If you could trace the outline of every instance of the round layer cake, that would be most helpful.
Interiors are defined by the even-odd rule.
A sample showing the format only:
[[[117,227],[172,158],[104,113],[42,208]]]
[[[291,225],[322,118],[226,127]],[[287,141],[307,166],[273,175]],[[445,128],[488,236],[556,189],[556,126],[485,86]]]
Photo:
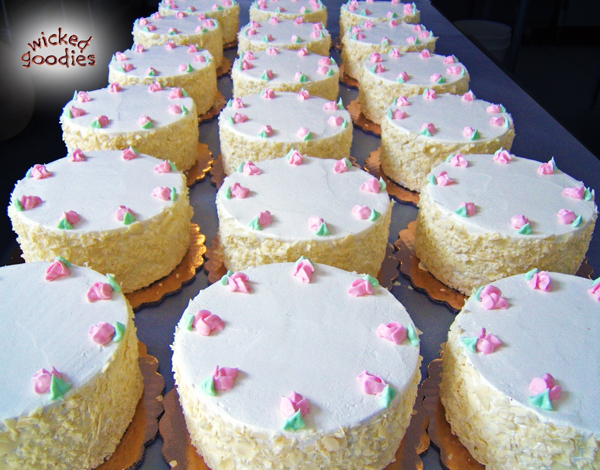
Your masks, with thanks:
[[[342,5],[340,12],[340,31],[344,36],[352,26],[357,26],[365,20],[369,20],[374,23],[379,22],[383,22],[392,19],[402,22],[414,24],[419,23],[420,19],[420,10],[416,7],[415,3],[402,3],[397,0],[388,1],[360,0],[349,0],[346,4]]]
[[[395,50],[385,54],[373,53],[364,61],[361,76],[361,84],[359,92],[359,101],[362,113],[373,122],[380,124],[385,117],[388,109],[397,97],[420,95],[428,89],[434,90],[438,93],[464,94],[469,91],[469,75],[464,65],[459,63],[454,56],[445,57],[437,54],[431,54],[428,49],[418,53],[411,53],[401,54]]]
[[[600,414],[597,397],[600,385],[598,359],[600,352],[597,334],[600,329],[600,284],[591,280],[563,274],[533,271],[498,281],[468,301],[452,325],[443,355],[443,372],[440,396],[453,431],[476,459],[488,468],[501,469],[533,469],[548,470],[562,468],[598,469],[600,456]]]
[[[350,156],[350,150],[352,142],[352,125],[350,115],[344,108],[341,102],[328,101],[319,97],[313,97],[305,90],[298,93],[284,92],[274,92],[269,88],[258,95],[250,95],[230,101],[219,117],[220,143],[225,172],[229,175],[238,169],[240,165],[251,159],[255,162],[282,157],[293,148],[314,157],[338,159]]]
[[[479,287],[502,278],[525,272],[535,267],[544,270],[576,274],[588,249],[597,216],[594,193],[578,181],[559,170],[553,161],[543,164],[501,151],[494,155],[456,155],[435,168],[421,191],[415,241],[416,252],[421,261],[434,276],[446,284],[466,294],[471,294]]]
[[[410,421],[420,376],[418,333],[404,307],[386,290],[355,274],[303,259],[298,264],[288,263],[267,265],[232,274],[203,291],[190,303],[177,327],[173,347],[173,371],[191,440],[211,470],[280,468],[382,470],[391,462]]]
[[[339,69],[334,59],[309,52],[307,49],[294,50],[278,49],[273,47],[265,51],[249,52],[243,53],[235,62],[232,69],[233,91],[234,96],[241,97],[252,94],[258,94],[268,86],[275,91],[298,92],[305,88],[312,96],[319,96],[329,100],[337,100],[339,92]]]
[[[224,261],[229,269],[238,270],[257,265],[293,261],[304,255],[316,262],[328,264],[346,270],[377,276],[384,258],[389,234],[392,203],[380,182],[367,173],[350,165],[346,159],[340,160],[322,159],[303,156],[292,150],[287,157],[244,166],[243,170],[227,177],[217,195],[216,202],[219,219],[219,239]]]
[[[331,46],[331,38],[329,33],[322,23],[304,23],[301,17],[294,20],[279,20],[276,16],[262,22],[252,21],[240,30],[238,36],[238,55],[246,51],[251,51],[255,52],[273,47],[280,49],[287,49],[298,50],[304,48],[317,54],[328,56]]]
[[[26,261],[50,261],[57,256],[62,256],[80,265],[87,265],[102,273],[112,273],[126,293],[148,285],[170,273],[179,263],[188,249],[190,238],[190,220],[193,212],[189,204],[187,188],[182,174],[172,168],[170,163],[131,150],[83,152],[78,150],[66,157],[46,165],[37,165],[14,187],[8,212]]]
[[[162,0],[158,6],[158,12],[164,16],[175,15],[184,13],[190,16],[200,16],[202,20],[206,17],[216,19],[222,27],[223,43],[226,44],[236,41],[239,27],[240,6],[236,0]]]
[[[113,149],[123,150],[133,146],[139,151],[162,159],[172,161],[180,170],[185,171],[192,167],[197,160],[199,132],[198,128],[197,111],[193,100],[183,88],[163,88],[161,84],[122,86],[114,82],[106,88],[85,92],[75,93],[74,98],[67,103],[60,118],[64,141],[70,151],[78,148],[85,151]]]
[[[420,52],[426,49],[433,54],[437,38],[433,36],[433,32],[426,29],[421,25],[414,25],[400,22],[395,19],[377,23],[370,20],[365,20],[358,26],[351,27],[342,38],[343,47],[342,54],[344,65],[344,72],[360,82],[364,61],[373,53],[386,54],[396,50],[395,54],[409,52]]]
[[[0,460],[4,469],[19,470],[23,469],[62,470],[95,468],[114,452],[133,417],[143,390],[143,381],[138,362],[138,345],[132,311],[123,294],[114,291],[106,277],[88,268],[76,266],[64,261],[29,263],[0,268],[0,291],[3,327],[0,331],[3,362],[0,368],[0,380],[3,385],[0,403]],[[101,292],[102,298],[94,302],[87,299],[96,299],[95,292]]]
[[[205,16],[193,15],[181,12],[177,15],[162,16],[159,12],[150,17],[137,19],[134,23],[132,33],[135,45],[140,44],[145,47],[164,45],[168,42],[172,42],[178,45],[195,45],[200,49],[207,49],[213,57],[217,68],[221,66],[223,58],[223,35],[222,28],[219,22],[212,18],[203,18]]]
[[[475,154],[492,154],[500,149],[510,150],[515,134],[512,117],[506,111],[503,106],[476,99],[470,91],[461,96],[450,94],[437,94],[434,89],[427,89],[421,96],[405,97],[396,97],[381,123],[381,165],[384,173],[393,180],[413,191],[420,191],[430,171],[452,153]]]
[[[280,19],[294,19],[298,17],[302,17],[304,21],[313,23],[320,22],[326,25],[328,20],[327,7],[319,0],[256,0],[251,3],[249,11],[250,20],[259,21],[265,21],[274,15]]]
[[[153,46],[146,49],[140,45],[124,52],[119,52],[114,55],[109,65],[109,83],[117,82],[123,85],[132,85],[139,84],[150,85],[158,81],[163,87],[179,87],[184,89],[194,101],[199,115],[206,113],[213,105],[217,94],[217,86],[216,67],[211,54],[205,50],[200,50],[194,45],[189,46],[179,45],[170,42],[163,46]]]

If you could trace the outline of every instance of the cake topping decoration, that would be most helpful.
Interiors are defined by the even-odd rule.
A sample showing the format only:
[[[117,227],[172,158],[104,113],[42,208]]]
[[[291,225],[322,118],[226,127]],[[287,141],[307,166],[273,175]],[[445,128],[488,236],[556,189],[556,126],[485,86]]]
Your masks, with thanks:
[[[52,173],[48,171],[45,165],[36,164],[28,171],[26,176],[30,178],[38,179],[44,179],[52,176]]]
[[[131,146],[127,149],[123,150],[122,155],[121,155],[123,159],[128,161],[136,158],[139,156],[139,152],[134,148]]]
[[[17,210],[21,211],[25,210],[29,210],[34,208],[38,205],[42,203],[41,197],[36,196],[23,196],[20,200],[16,200],[15,205]]]
[[[347,172],[351,167],[352,165],[350,161],[345,157],[341,159],[336,161],[333,168],[335,173],[339,174]]]
[[[401,324],[397,322],[392,322],[387,324],[381,324],[377,327],[376,331],[376,335],[381,338],[389,341],[399,345],[408,338],[408,334],[406,328]]]
[[[61,373],[60,373],[53,367],[51,372],[49,372],[45,369],[41,369],[33,375],[35,393],[42,394],[50,392],[50,400],[62,399],[64,395],[71,388],[71,384],[64,379]]]
[[[68,230],[72,230],[79,221],[80,217],[78,213],[74,211],[63,212],[63,216],[58,225],[58,229]]]
[[[227,391],[234,387],[233,386],[234,381],[238,373],[238,368],[220,368],[217,366],[213,374],[202,381],[200,387],[203,392],[211,396],[216,396],[216,390]]]
[[[493,353],[502,343],[495,335],[487,333],[485,328],[482,328],[482,331],[479,337],[463,337],[462,340],[468,350],[473,353],[480,352],[484,353],[486,355]]]
[[[455,210],[455,213],[461,216],[466,218],[467,217],[472,216],[475,214],[476,210],[475,204],[471,202],[462,202],[459,206],[457,210]]]
[[[525,225],[529,225],[529,219],[524,215],[516,215],[511,218],[511,224],[513,228],[518,229],[522,229]]]
[[[528,280],[528,285],[533,289],[541,290],[546,292],[550,291],[551,285],[551,278],[548,272],[544,271],[538,271],[537,268],[526,273],[526,277]]]
[[[556,401],[560,399],[562,390],[561,386],[556,384],[554,377],[551,374],[547,373],[541,378],[537,377],[532,380],[529,385],[529,390],[533,395],[529,397],[529,402],[533,405],[547,411],[552,411],[554,408],[552,401]]]
[[[361,387],[362,391],[366,394],[380,396],[382,400],[382,404],[387,408],[397,393],[395,389],[387,384],[383,379],[375,375],[371,374],[365,370],[358,375],[357,378]]]
[[[312,279],[314,272],[314,267],[312,263],[307,257],[301,256],[299,260],[296,262],[294,271],[293,276],[297,277],[304,283],[310,283]]]
[[[247,61],[255,60],[256,58],[256,57],[252,51],[248,51],[244,53],[243,54],[242,56],[244,60],[249,60]],[[273,48],[269,48],[269,50],[271,49],[275,49]],[[267,52],[269,52],[268,50]]]
[[[161,19],[163,18],[161,14],[158,12],[156,12],[151,15],[153,19],[157,19],[155,20]],[[177,8],[177,4],[173,3],[170,7],[175,8]]]
[[[435,83],[440,84],[445,83],[445,78],[439,73],[435,73],[430,76],[430,81]]]
[[[198,45],[197,44],[193,44],[188,47],[188,53],[195,53],[199,52],[200,49]]]
[[[175,200],[177,193],[175,188],[163,187],[156,187],[152,192],[152,196],[160,200],[166,201]]]
[[[147,129],[153,128],[155,126],[154,125],[150,117],[146,115],[141,115],[138,120],[138,122],[142,128]]]
[[[501,150],[496,151],[494,155],[493,160],[502,164],[508,164],[512,159],[512,155],[507,151],[503,149],[499,149]]]
[[[270,18],[269,21],[272,24],[277,24],[279,23],[279,19],[276,17],[274,16]]]
[[[128,60],[128,58],[124,53],[120,52],[116,52],[115,55],[115,59],[118,61],[124,61]]]
[[[486,108],[486,111],[489,113],[502,113],[506,112],[506,110],[503,105],[497,104],[492,104]]]
[[[336,102],[335,101],[331,101],[324,104],[323,107],[326,110],[338,110],[338,106]]]
[[[451,154],[446,160],[446,162],[449,162],[452,166],[465,168],[468,167],[468,162],[465,158],[463,154]]]
[[[74,162],[82,162],[86,160],[82,150],[78,148],[76,148],[71,155],[71,161]]]
[[[243,174],[248,175],[257,175],[261,174],[261,170],[251,161],[248,161],[243,164],[242,170]]]
[[[455,75],[461,75],[463,70],[461,66],[452,66],[447,68],[447,72],[450,74]]]
[[[140,44],[139,44],[135,46],[135,52],[140,53],[141,53],[145,52],[145,48]]]
[[[271,125],[263,125],[259,130],[259,136],[263,138],[267,138],[272,136],[274,131]]]
[[[439,173],[439,175],[434,179],[436,180],[436,184],[440,186],[446,186],[454,183],[455,181],[451,178],[449,176],[447,172],[443,171]]]
[[[226,275],[228,291],[232,292],[251,293],[251,288],[249,282],[249,277],[245,273],[239,272],[228,274]]]
[[[473,128],[469,126],[468,126],[463,129],[463,135],[469,139],[470,140],[476,140],[480,138],[480,134],[478,130]]]
[[[174,27],[170,27],[168,30],[168,34],[171,35],[179,34],[180,31],[176,28]]]
[[[262,96],[265,99],[273,99],[275,98],[275,94],[273,90],[269,88],[267,88],[263,91]]]
[[[249,226],[255,230],[262,230],[266,226],[272,224],[272,214],[267,210],[261,212],[250,222]]]
[[[61,257],[57,257],[54,261],[48,268],[45,275],[45,280],[49,281],[53,281],[61,277],[69,275],[70,271],[71,263],[65,259]]]
[[[356,297],[368,295],[372,295],[374,293],[373,284],[367,279],[362,278],[354,281],[348,291],[349,294]]]
[[[305,89],[303,89],[298,92],[297,96],[299,100],[306,100],[310,99],[310,93]],[[302,81],[301,79],[300,81]]]
[[[363,206],[359,205],[355,205],[352,210],[351,213],[352,211],[353,216],[361,220],[365,220],[369,218],[370,218],[371,214],[372,211],[370,207],[365,205]]]
[[[108,300],[112,298],[113,290],[112,286],[109,283],[97,282],[88,290],[87,297],[89,302],[94,302],[100,300]]]
[[[236,182],[230,187],[229,192],[231,196],[235,198],[242,199],[246,198],[249,192],[249,189]]]
[[[557,215],[561,223],[566,225],[569,224],[573,224],[577,217],[575,213],[573,211],[566,209],[562,209],[558,211]]]
[[[234,118],[230,118],[232,124],[237,124],[247,122],[249,119],[247,115],[240,113],[235,113],[233,117]]]
[[[225,325],[224,321],[217,315],[213,314],[207,310],[200,310],[193,318],[193,328],[199,333],[203,336],[208,336],[214,331],[220,331],[224,329]]]
[[[505,118],[503,117],[491,117],[490,119],[490,123],[491,125],[500,126],[505,126],[506,122],[507,122]]]
[[[272,70],[267,70],[265,71],[264,71],[261,77],[261,79],[267,81],[273,79],[274,75],[274,74]]]
[[[492,285],[489,285],[478,289],[475,295],[477,299],[482,303],[482,307],[487,310],[498,309],[504,309],[508,308],[508,303],[506,299],[501,296],[501,291],[496,287]]]
[[[172,41],[167,41],[165,44],[165,49],[167,50],[171,50],[175,49],[176,46],[174,42]]]
[[[587,291],[598,301],[600,301],[600,277],[593,281],[592,287]]]
[[[177,171],[177,169],[175,165],[171,162],[167,160],[163,160],[163,161],[154,167],[154,171],[158,173],[168,173],[172,171]]]
[[[376,178],[371,178],[363,183],[360,188],[363,191],[373,193],[377,193],[382,192],[386,190],[386,185],[382,178],[378,179]]]
[[[310,131],[307,127],[301,126],[298,130],[296,134],[299,137],[306,141],[307,140],[312,140],[313,137],[311,132]]]
[[[310,405],[307,399],[294,391],[286,397],[282,397],[280,404],[280,412],[284,417],[289,418],[284,425],[284,430],[295,430],[306,427],[302,417],[307,415],[310,411]]]
[[[130,209],[125,206],[121,205],[117,211],[116,214],[117,220],[122,221],[126,225],[128,225],[136,221],[136,216],[134,212]]]
[[[554,174],[557,169],[556,166],[553,156],[550,161],[546,163],[542,163],[538,169],[538,173],[545,175]]]
[[[77,101],[80,103],[88,102],[91,101],[91,98],[87,92],[83,91],[82,91],[77,94]]]
[[[122,64],[119,68],[119,71],[124,72],[124,73],[132,71],[135,68],[133,64],[131,63],[124,63],[126,64]]]
[[[289,164],[294,166],[298,166],[302,164],[303,162],[303,157],[301,153],[293,149],[291,149],[286,156],[286,160],[287,159]]]
[[[374,63],[378,63],[383,61],[383,60],[380,54],[376,52],[374,53],[372,53],[369,57],[370,62]]]
[[[89,327],[89,335],[92,340],[96,343],[100,345],[104,346],[110,343],[115,335],[115,328],[111,324],[104,322],[100,322]]]
[[[103,115],[97,118],[91,123],[91,127],[94,128],[101,128],[106,127],[107,123],[108,125],[108,120],[107,116]]]
[[[159,73],[158,72],[155,68],[151,67],[150,67],[146,69],[146,75],[151,76],[155,76]]]
[[[178,99],[187,96],[187,93],[183,90],[185,89],[178,87],[174,87],[169,93],[168,97],[171,99]]]
[[[69,113],[70,113],[70,117],[74,118],[82,116],[86,114],[87,114],[85,110],[80,108],[74,107],[76,106],[71,106]]]
[[[475,100],[475,96],[473,92],[471,91],[469,91],[462,95],[462,100],[465,101],[470,102]]]
[[[122,89],[119,83],[115,82],[109,85],[109,87],[108,91],[113,93],[118,92],[120,92]]]
[[[388,46],[391,42],[389,38],[387,37],[383,37],[381,41],[381,44],[384,46]],[[393,24],[395,20],[392,20],[391,23],[393,25],[395,24]]]

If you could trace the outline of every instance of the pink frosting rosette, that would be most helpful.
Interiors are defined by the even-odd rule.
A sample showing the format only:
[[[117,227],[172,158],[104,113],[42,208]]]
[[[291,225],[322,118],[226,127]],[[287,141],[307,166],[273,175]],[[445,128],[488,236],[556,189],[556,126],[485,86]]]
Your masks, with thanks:
[[[63,212],[63,219],[67,220],[68,223],[74,226],[76,224],[80,221],[80,217],[78,213],[76,211],[70,210],[72,211]]]
[[[561,223],[566,225],[571,224],[574,222],[577,217],[577,216],[573,211],[566,209],[562,209],[558,211],[557,215]]]
[[[498,151],[494,154],[493,161],[495,161],[502,164],[508,164],[512,159],[512,155],[507,151],[502,149]]]
[[[454,183],[455,181],[451,178],[450,177],[446,171],[442,171],[436,178],[437,185],[442,186],[446,186]]]
[[[88,290],[87,297],[89,302],[94,302],[100,300],[108,300],[112,298],[113,290],[112,286],[109,283],[97,282]]]
[[[156,187],[152,192],[152,196],[158,199],[163,201],[167,201],[171,200],[171,188],[167,187]]]
[[[379,193],[381,190],[381,185],[380,181],[376,178],[371,178],[363,183],[360,188],[360,190],[367,192],[374,193]]]
[[[174,87],[169,93],[168,97],[171,99],[175,99],[182,98],[185,96],[183,92],[183,89],[179,87]]]
[[[302,259],[296,263],[293,275],[298,278],[304,283],[310,283],[312,279],[314,272],[314,267],[312,263],[307,259]]]
[[[459,75],[461,74],[463,70],[461,66],[452,66],[447,68],[447,72],[452,75]]]
[[[169,106],[169,112],[173,114],[182,114],[183,110],[180,104],[172,104],[170,105]]]
[[[249,189],[241,185],[241,184],[237,182],[232,185],[231,190],[231,196],[239,199],[243,199],[246,198],[249,192]]]
[[[362,205],[355,205],[352,210],[351,212],[353,216],[361,220],[365,220],[369,218],[371,215],[371,209],[366,205],[360,206]]]
[[[533,395],[537,395],[546,391],[549,390],[549,397],[551,401],[559,400],[561,396],[562,388],[561,386],[556,384],[556,381],[552,375],[547,373],[542,377],[537,377],[532,380],[529,385],[529,390]]]
[[[271,125],[264,125],[259,129],[259,133],[265,132],[264,133],[269,137],[273,135],[274,131]]]
[[[55,260],[48,268],[45,275],[45,280],[49,281],[53,281],[61,277],[66,276],[70,274],[70,270],[68,268],[63,262],[59,260]]]
[[[528,282],[528,285],[533,289],[545,291],[550,291],[551,285],[551,278],[548,272],[544,271],[535,272],[531,278]]]
[[[133,216],[137,215],[131,210],[131,209],[125,206],[121,205],[117,210],[116,213],[117,220],[122,221],[123,221],[126,214],[126,213],[130,213]]]
[[[275,94],[273,90],[269,88],[265,89],[262,95],[263,98],[266,99],[273,99],[275,98]]]
[[[310,405],[307,399],[293,390],[290,395],[281,398],[280,407],[280,411],[283,416],[287,418],[292,416],[299,411],[303,417],[307,415],[310,411]]]
[[[45,165],[35,164],[31,170],[31,177],[35,179],[44,179],[52,176],[52,173],[48,171]]]
[[[324,222],[324,219],[316,215],[314,216],[309,217],[308,222],[308,226],[310,230],[314,232],[318,231],[321,226]]]
[[[34,374],[32,378],[34,382],[34,391],[38,394],[49,393],[52,380],[52,376],[62,379],[63,377],[61,373],[60,373],[53,367],[51,373],[45,369],[40,369]]]
[[[497,309],[504,309],[508,308],[508,303],[506,299],[501,296],[501,290],[493,285],[488,285],[483,288],[479,294],[480,301],[484,309],[488,310]]]
[[[80,108],[74,107],[76,106],[71,106],[71,114],[73,117],[74,118],[82,116],[86,114],[87,114],[85,110]]]
[[[468,167],[468,162],[462,154],[457,154],[451,156],[449,161],[452,166],[465,168]]]
[[[516,215],[511,218],[511,223],[512,227],[516,229],[520,229],[524,226],[529,223],[529,219],[524,215]]]
[[[217,315],[213,314],[207,310],[200,310],[194,317],[193,326],[195,330],[203,336],[208,336],[214,331],[219,331],[224,330],[225,324],[221,318]]]
[[[109,92],[116,93],[116,92],[120,92],[122,89],[120,84],[116,82],[109,84]]]
[[[365,394],[374,395],[381,395],[387,384],[383,379],[378,376],[371,374],[365,370],[360,373],[357,377],[362,390]]]
[[[358,297],[368,295],[372,295],[374,291],[372,284],[368,280],[364,279],[356,279],[352,284],[348,292],[350,295]]]
[[[307,89],[303,89],[298,92],[297,96],[299,100],[307,100],[311,98],[310,94]]]
[[[92,340],[96,343],[103,346],[109,344],[112,340],[115,334],[115,328],[108,323],[104,322],[100,322],[91,326],[89,330],[89,335]]]
[[[392,322],[387,324],[381,324],[377,327],[376,331],[376,335],[381,338],[389,341],[399,345],[408,338],[408,334],[407,330],[403,325],[398,322]]]
[[[392,119],[395,120],[401,120],[406,118],[407,117],[407,113],[402,110],[396,109],[392,112]]]
[[[578,188],[574,187],[565,188],[562,193],[565,196],[581,200],[583,200],[585,196],[585,190],[586,190],[584,186]]]
[[[252,161],[248,161],[244,164],[243,169],[243,174],[246,175],[261,175],[261,171]]]
[[[82,150],[78,148],[77,148],[72,152],[71,157],[71,161],[74,162],[82,162],[86,160],[85,155],[84,155]]]
[[[336,161],[334,165],[334,172],[338,174],[344,173],[348,171],[348,167],[346,163],[346,159],[342,157],[342,159]]]
[[[342,125],[345,121],[345,119],[341,116],[330,116],[327,121],[330,125],[338,127]]]
[[[154,171],[158,173],[170,173],[172,170],[170,162],[166,160],[163,160],[162,162],[158,164],[154,167]]]
[[[220,391],[227,391],[233,388],[234,381],[237,376],[238,372],[238,368],[229,368],[227,367],[221,368],[217,366],[213,375],[213,381],[215,390]]]
[[[374,63],[378,63],[383,61],[382,55],[376,52],[377,53],[372,53],[369,57],[370,62]]]
[[[494,352],[498,347],[502,345],[502,341],[499,340],[495,335],[487,333],[484,327],[477,341],[476,346],[476,350],[486,355]]]
[[[473,92],[471,91],[469,91],[462,95],[462,100],[468,102],[473,101],[475,100],[475,96]]]
[[[150,85],[149,86],[149,91],[151,92],[155,92],[163,90],[163,88],[160,82],[156,82]]]
[[[127,161],[132,160],[139,157],[138,156],[138,155],[134,149],[130,146],[130,147],[124,150],[123,151],[121,155],[122,159]]]
[[[236,292],[249,293],[251,292],[251,288],[249,284],[249,277],[245,273],[237,272],[228,276],[228,289],[232,292]]]
[[[23,196],[20,201],[21,205],[22,206],[24,210],[29,210],[34,208],[43,202],[41,198],[37,196]]]
[[[300,166],[303,162],[303,157],[301,153],[297,151],[293,150],[289,156],[288,161],[289,164],[295,166]]]

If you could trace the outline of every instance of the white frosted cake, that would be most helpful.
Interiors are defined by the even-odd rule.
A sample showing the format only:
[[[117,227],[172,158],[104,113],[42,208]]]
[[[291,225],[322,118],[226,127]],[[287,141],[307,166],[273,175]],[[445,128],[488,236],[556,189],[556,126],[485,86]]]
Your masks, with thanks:
[[[150,17],[137,19],[134,23],[132,33],[135,45],[140,44],[145,47],[164,45],[168,42],[172,42],[178,45],[196,45],[200,49],[207,49],[214,58],[217,68],[221,66],[223,58],[223,33],[221,25],[216,19],[180,12],[180,14],[163,16],[159,13],[155,13]]]
[[[510,150],[515,134],[512,116],[500,105],[476,99],[470,91],[461,96],[452,94],[437,94],[434,89],[427,89],[421,96],[397,97],[381,122],[381,166],[386,176],[413,191],[420,191],[430,171],[452,153],[473,154],[492,154],[500,149]]]
[[[214,18],[221,24],[224,44],[232,43],[236,40],[239,27],[240,6],[236,0],[161,0],[158,5],[158,12],[164,16],[175,15],[184,13],[190,16],[199,16],[203,19],[208,18]]]
[[[220,145],[226,174],[230,174],[237,170],[240,165],[250,159],[255,162],[282,157],[292,148],[315,157],[337,159],[349,157],[352,140],[352,125],[350,116],[341,103],[310,95],[305,89],[299,93],[285,92],[274,92],[269,88],[258,95],[251,95],[231,100],[219,116]]]
[[[132,311],[125,297],[111,287],[109,279],[91,269],[75,266],[63,260],[54,262],[30,263],[0,268],[0,297],[2,301],[2,326],[0,333],[3,360],[0,366],[0,382],[2,386],[2,399],[0,403],[0,459],[3,469],[17,470],[30,469],[51,470],[94,469],[114,452],[133,417],[143,389],[143,381],[138,362],[138,344]]]
[[[294,19],[298,17],[302,17],[304,21],[313,23],[317,22],[321,22],[326,25],[328,19],[327,8],[321,0],[256,0],[251,3],[249,11],[250,20],[259,21],[265,21],[274,15],[280,19]]]
[[[243,53],[235,62],[232,69],[233,91],[234,96],[241,97],[251,94],[258,94],[267,87],[275,91],[298,92],[305,88],[312,96],[319,96],[329,100],[337,100],[339,92],[339,68],[334,60],[311,52],[306,49],[295,50],[279,49],[273,47],[262,51]]]
[[[359,101],[362,113],[373,122],[380,124],[385,117],[388,109],[397,97],[420,95],[428,89],[434,90],[439,94],[444,93],[463,94],[469,91],[469,82],[470,78],[465,66],[457,61],[454,56],[443,56],[431,53],[427,50],[403,54],[394,49],[386,54],[372,53],[363,63],[359,93]]]
[[[313,23],[303,22],[301,16],[295,20],[279,20],[276,16],[262,22],[252,21],[241,29],[238,35],[238,56],[247,51],[255,52],[273,47],[280,49],[289,49],[296,50],[304,48],[317,54],[328,56],[331,46],[331,38],[329,33],[322,23]]]
[[[596,340],[600,327],[600,284],[591,280],[563,274],[532,271],[495,282],[476,296],[471,297],[452,325],[443,355],[443,372],[440,396],[453,431],[476,459],[490,469],[598,469],[600,458],[600,409],[598,405],[600,343]]]
[[[60,120],[63,132],[63,140],[71,152],[77,148],[86,151],[113,149],[124,150],[132,146],[142,153],[173,162],[180,170],[185,171],[194,165],[197,159],[199,137],[197,111],[193,100],[183,88],[163,88],[161,84],[122,86],[116,82],[106,88],[85,92],[75,93],[73,99],[65,105]]]
[[[342,55],[345,73],[360,82],[364,61],[373,53],[386,54],[396,49],[395,53],[420,52],[426,49],[433,54],[437,39],[432,32],[420,25],[409,24],[400,22],[395,19],[377,23],[367,19],[358,26],[352,26],[342,37],[343,48]]]
[[[420,376],[419,335],[405,309],[390,293],[361,276],[304,259],[297,263],[272,264],[234,273],[206,289],[191,301],[176,329],[173,347],[173,368],[179,396],[192,442],[212,470],[282,468],[382,470],[391,462],[410,421]]]
[[[303,156],[298,152],[291,151],[287,157],[244,166],[241,172],[236,172],[226,178],[217,195],[216,202],[219,219],[219,239],[223,258],[228,269],[239,270],[262,264],[293,261],[304,255],[316,262],[328,264],[346,270],[377,276],[384,258],[388,239],[392,204],[385,189],[378,180],[358,168],[351,166],[347,160],[322,159]],[[251,167],[257,168],[252,175]]]
[[[402,22],[414,24],[419,23],[420,19],[420,11],[414,3],[402,3],[398,0],[388,1],[360,0],[350,0],[341,6],[340,15],[340,31],[344,36],[352,26],[357,26],[365,20],[369,20],[374,23],[379,22],[383,22],[392,19]]]
[[[199,50],[195,45],[187,46],[169,42],[165,45],[146,48],[140,45],[126,51],[116,53],[109,64],[109,83],[117,82],[123,85],[133,85],[138,84],[151,85],[158,81],[163,87],[176,87],[183,88],[195,102],[197,111],[200,116],[205,113],[213,106],[217,93],[217,86],[216,67],[211,54],[205,50]]]
[[[588,249],[597,216],[594,192],[558,169],[553,161],[545,163],[513,156],[504,150],[494,155],[454,155],[433,170],[421,192],[417,222],[415,245],[417,255],[430,272],[444,283],[466,294],[471,294],[479,287],[502,278],[525,272],[535,267],[543,270],[576,274]]]
[[[184,177],[170,163],[137,153],[132,149],[124,151],[75,152],[50,164],[34,166],[27,176],[16,184],[8,211],[26,261],[51,261],[57,256],[62,256],[80,265],[87,265],[102,273],[112,273],[126,293],[145,286],[169,274],[179,263],[189,247],[191,210]]]

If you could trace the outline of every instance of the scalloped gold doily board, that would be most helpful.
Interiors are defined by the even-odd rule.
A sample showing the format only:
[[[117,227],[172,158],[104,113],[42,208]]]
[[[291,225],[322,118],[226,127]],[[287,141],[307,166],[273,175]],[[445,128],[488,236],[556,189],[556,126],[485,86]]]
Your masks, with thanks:
[[[217,78],[219,78],[226,75],[230,73],[232,68],[232,63],[227,57],[223,57],[221,66],[217,68],[216,72],[217,74]]]
[[[386,183],[386,188],[389,195],[399,202],[412,204],[416,206],[419,201],[419,194],[409,190],[399,185],[384,174],[381,168],[380,155],[380,147],[378,149],[370,153],[369,157],[366,159],[364,167],[366,171],[376,177],[381,177]]]
[[[144,389],[143,394],[138,404],[133,418],[115,451],[105,462],[94,470],[131,470],[136,468],[142,463],[145,451],[145,446],[152,442],[158,434],[159,418],[164,410],[162,393],[165,386],[164,378],[158,372],[159,361],[154,357],[148,354],[146,344],[138,342],[140,368],[144,379]]]
[[[219,91],[217,92],[213,106],[205,113],[198,117],[198,122],[200,123],[207,122],[217,117],[220,113],[227,103],[227,100],[223,94]]]
[[[179,470],[210,470],[192,444],[186,425],[177,390],[173,389],[164,398],[165,413],[160,421],[160,433],[163,439],[163,456],[172,469]],[[384,470],[423,470],[424,466],[419,456],[429,448],[430,440],[426,430],[430,419],[422,406],[424,397],[419,389],[411,421],[404,438],[396,454],[396,461],[388,466]]]
[[[206,239],[205,235],[200,232],[200,227],[193,223],[190,226],[191,235],[190,244],[187,252],[181,262],[170,274],[146,287],[125,295],[129,301],[133,309],[136,310],[144,306],[158,304],[167,296],[178,292],[183,285],[191,281],[195,277],[197,269],[204,263],[203,255],[206,251],[205,241]]]
[[[355,125],[359,127],[364,131],[372,134],[378,137],[382,136],[381,135],[381,126],[368,119],[362,112],[360,103],[358,99],[351,101],[347,108],[350,114],[352,120]]]
[[[206,144],[198,142],[198,156],[195,164],[188,170],[184,174],[186,178],[186,184],[189,188],[205,178],[208,172],[212,166],[214,161],[212,152]]]
[[[360,88],[359,87],[359,82],[345,73],[345,68],[343,63],[339,65],[339,75],[340,79],[339,80],[340,82],[348,87],[356,89]]]
[[[224,263],[220,249],[220,244],[218,235],[211,240],[211,245],[206,252],[206,260],[204,268],[207,273],[209,283],[212,284],[217,282],[227,273],[227,269]],[[388,243],[386,247],[385,257],[380,270],[377,276],[380,285],[390,291],[399,275],[398,268],[399,260],[394,253],[394,247]]]

